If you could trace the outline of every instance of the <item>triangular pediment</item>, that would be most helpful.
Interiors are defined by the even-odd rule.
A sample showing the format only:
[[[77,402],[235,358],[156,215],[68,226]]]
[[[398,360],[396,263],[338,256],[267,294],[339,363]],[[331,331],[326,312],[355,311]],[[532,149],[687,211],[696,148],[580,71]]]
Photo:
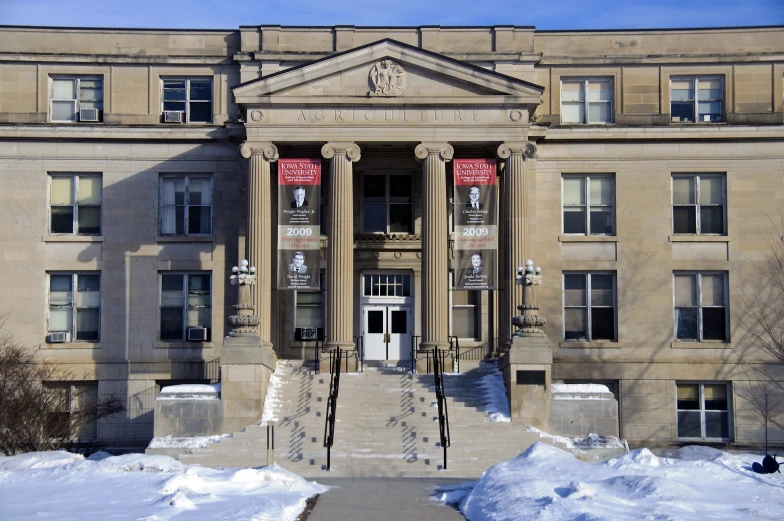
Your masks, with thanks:
[[[454,99],[494,102],[505,101],[526,104],[538,104],[544,89],[540,86],[393,40],[384,40],[357,48],[239,85],[232,89],[238,103],[247,105],[296,99],[300,102],[306,98],[313,103],[366,99],[379,103],[447,103]]]

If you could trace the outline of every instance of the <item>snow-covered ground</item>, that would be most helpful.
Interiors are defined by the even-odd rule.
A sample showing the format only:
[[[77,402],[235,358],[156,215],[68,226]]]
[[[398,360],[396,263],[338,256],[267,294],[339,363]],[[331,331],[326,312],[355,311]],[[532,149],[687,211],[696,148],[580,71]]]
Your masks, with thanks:
[[[543,443],[536,443],[518,457],[491,467],[477,482],[442,490],[440,500],[457,505],[469,521],[517,521],[528,520],[551,521],[612,521],[621,520],[692,521],[723,520],[741,521],[784,520],[784,474],[760,475],[751,472],[751,462],[761,460],[760,456],[728,454],[712,448],[692,446],[672,451],[667,458],[656,456],[647,449],[636,450],[602,463],[586,463],[575,458],[572,454]]]
[[[305,507],[307,498],[325,491],[325,487],[305,480],[279,467],[219,470],[182,464],[169,457],[134,454],[112,457],[105,453],[99,453],[87,459],[79,455],[60,451],[31,453],[10,457],[0,457],[0,521],[43,520],[72,521],[170,521],[211,520],[234,521],[294,521]]]

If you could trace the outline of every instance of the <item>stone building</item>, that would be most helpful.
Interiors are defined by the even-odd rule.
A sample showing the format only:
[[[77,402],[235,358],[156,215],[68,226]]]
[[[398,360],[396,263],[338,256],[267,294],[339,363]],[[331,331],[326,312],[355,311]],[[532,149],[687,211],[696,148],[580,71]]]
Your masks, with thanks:
[[[744,294],[764,292],[753,264],[767,251],[761,235],[784,206],[784,27],[671,30],[541,31],[531,27],[317,27],[243,26],[235,31],[5,27],[0,28],[0,228],[2,232],[1,307],[15,336],[47,359],[86,377],[92,396],[119,395],[126,399],[126,413],[100,421],[85,436],[113,445],[144,445],[153,435],[153,406],[159,387],[171,383],[216,381],[220,368],[225,400],[220,421],[209,428],[229,432],[257,420],[274,358],[313,359],[316,343],[309,337],[325,335],[326,347],[349,349],[362,337],[366,359],[408,360],[417,348],[446,348],[455,337],[466,361],[505,351],[521,294],[515,283],[516,267],[531,257],[544,271],[538,299],[552,353],[552,382],[607,384],[620,402],[619,433],[633,444],[673,444],[681,441],[760,445],[764,434],[757,417],[735,391],[746,384],[742,364],[766,364],[777,375],[780,368],[758,351],[739,325]],[[459,159],[496,159],[498,179],[497,290],[456,290],[453,162]],[[278,287],[278,161],[290,157],[321,161],[319,266],[309,266],[322,291],[287,291]],[[252,300],[258,312],[260,345],[251,348],[224,340],[238,292],[229,283],[230,269],[245,257],[258,269]]]

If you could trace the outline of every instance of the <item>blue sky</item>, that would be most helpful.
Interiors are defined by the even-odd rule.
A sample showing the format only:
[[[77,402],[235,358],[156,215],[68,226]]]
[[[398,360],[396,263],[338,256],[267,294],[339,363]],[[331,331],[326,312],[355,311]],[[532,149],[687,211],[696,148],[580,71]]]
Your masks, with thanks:
[[[26,0],[0,0],[0,24],[17,25],[232,29],[242,25],[278,24],[283,25],[332,25],[339,24],[362,25],[533,25],[540,29],[583,29],[741,26],[746,25],[784,25],[784,0],[606,0],[602,1],[574,0],[363,0]]]

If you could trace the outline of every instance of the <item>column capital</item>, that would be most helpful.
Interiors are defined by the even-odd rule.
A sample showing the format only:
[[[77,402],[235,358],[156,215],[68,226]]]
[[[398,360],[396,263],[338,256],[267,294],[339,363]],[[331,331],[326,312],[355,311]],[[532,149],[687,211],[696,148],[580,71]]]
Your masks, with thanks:
[[[446,161],[452,160],[454,153],[454,148],[449,144],[445,142],[423,142],[415,147],[415,155],[420,160],[426,159],[429,155],[433,154],[433,155],[437,154]]]
[[[505,159],[509,158],[512,154],[520,154],[525,158],[534,158],[537,151],[536,145],[527,141],[522,142],[506,142],[501,144],[498,148],[497,153],[500,158]]]
[[[245,159],[249,158],[253,155],[263,155],[267,161],[274,162],[278,160],[279,156],[277,147],[272,142],[244,142],[239,149],[240,153]]]
[[[321,153],[325,159],[332,159],[335,155],[344,154],[350,161],[355,162],[360,160],[361,156],[361,152],[359,147],[356,143],[350,142],[329,142],[322,146]]]

